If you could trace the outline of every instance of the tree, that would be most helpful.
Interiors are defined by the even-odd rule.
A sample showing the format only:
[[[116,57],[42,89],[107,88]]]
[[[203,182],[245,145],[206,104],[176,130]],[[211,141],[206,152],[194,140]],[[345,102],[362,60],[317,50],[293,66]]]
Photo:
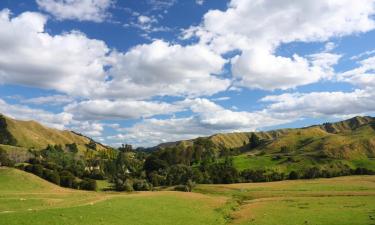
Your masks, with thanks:
[[[185,184],[190,180],[192,179],[193,175],[191,167],[181,164],[176,164],[178,165],[174,165],[169,168],[167,176],[167,181],[168,185],[172,185]]]
[[[249,140],[250,148],[252,149],[258,147],[260,144],[261,143],[259,137],[254,133],[252,133]]]
[[[11,160],[10,160],[6,151],[0,148],[0,166],[14,167],[12,166],[14,166],[14,162]]]
[[[76,143],[71,143],[73,144],[66,144],[66,146],[70,152],[74,153],[78,153],[78,148]]]
[[[91,179],[87,178],[84,178],[80,183],[80,189],[87,190],[91,190],[95,191],[97,189],[97,185],[96,180]]]
[[[119,151],[124,152],[132,152],[133,150],[133,149],[132,145],[128,144],[123,144],[121,145],[123,146],[119,147]]]
[[[86,147],[92,150],[96,150],[97,149],[96,142],[92,140],[90,140],[90,141],[87,145],[86,143]]]
[[[1,114],[0,117],[0,144],[10,145],[14,145],[13,146],[17,144],[17,142],[15,138],[13,136],[8,130],[7,127],[7,123],[5,117],[4,118]]]
[[[60,185],[60,177],[58,173],[57,172],[57,171],[50,170],[48,169],[44,169],[43,172],[43,178],[49,181],[58,185]]]
[[[299,178],[299,174],[295,171],[291,171],[289,174],[289,177],[287,177],[291,180],[295,180]]]
[[[62,171],[60,174],[60,184],[61,186],[70,188],[73,187],[73,183],[75,179],[75,178],[71,172],[67,171]]]

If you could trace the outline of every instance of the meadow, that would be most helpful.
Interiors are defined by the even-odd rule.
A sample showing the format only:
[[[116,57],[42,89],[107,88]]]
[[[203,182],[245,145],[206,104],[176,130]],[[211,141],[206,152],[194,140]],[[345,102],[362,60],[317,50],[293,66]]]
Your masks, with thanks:
[[[15,169],[0,168],[0,225],[25,224],[128,224],[136,225],[141,224],[187,224],[191,225],[198,224],[234,224],[271,225],[275,224],[293,225],[301,224],[358,225],[375,224],[375,176],[356,176],[325,179],[287,181],[264,183],[251,183],[220,185],[198,185],[192,193],[165,191],[124,193],[110,192],[90,192],[61,188],[35,176]]]

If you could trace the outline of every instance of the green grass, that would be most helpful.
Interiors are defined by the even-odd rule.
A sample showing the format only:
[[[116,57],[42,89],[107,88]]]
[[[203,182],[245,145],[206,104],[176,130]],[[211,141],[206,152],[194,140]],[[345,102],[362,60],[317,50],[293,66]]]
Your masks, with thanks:
[[[161,194],[162,195],[144,196],[131,195],[119,197],[89,205],[68,208],[10,213],[1,215],[1,224],[78,224],[113,224],[152,225],[170,225],[197,224],[224,224],[224,219],[220,217],[219,213],[214,211],[208,207],[194,200],[173,195]]]
[[[285,181],[265,183],[246,183],[222,185],[197,185],[193,193],[173,192],[168,191],[131,193],[95,192],[80,191],[58,187],[35,176],[19,170],[0,168],[0,225],[27,224],[66,224],[70,225],[87,224],[95,224],[110,225],[115,224],[148,225],[196,225],[200,224],[209,225],[239,224],[244,225],[297,225],[301,224],[330,225],[373,225],[375,217],[375,176],[360,176],[342,177],[327,179]],[[101,182],[100,186],[106,186],[106,182]]]
[[[279,160],[272,160],[272,156],[269,155],[265,156],[256,156],[243,154],[243,155],[234,156],[233,159],[234,166],[240,171],[247,169],[255,169],[253,170],[260,169],[269,169],[277,167],[281,161]]]
[[[47,182],[31,174],[13,169],[8,169],[0,168],[0,225],[25,224],[100,224],[130,224],[134,225],[149,224],[161,225],[176,224],[214,224],[216,225],[225,224],[225,218],[218,209],[226,202],[221,198],[216,198],[194,193],[168,192],[147,192],[130,194],[124,193],[87,192],[61,188]]]
[[[269,201],[266,200],[257,202],[247,207],[246,206],[236,213],[240,218],[236,224],[247,225],[272,225],[276,224],[291,225],[303,224],[326,225],[352,225],[359,224],[363,225],[375,223],[375,196],[367,197],[360,196],[354,197],[346,196],[344,197],[311,197],[291,198]],[[251,214],[246,213],[251,210]]]
[[[98,180],[96,181],[97,183],[97,190],[100,191],[107,191],[112,189],[113,184],[112,184],[106,180]]]
[[[237,201],[238,205],[231,214],[232,219],[231,224],[256,225],[277,225],[281,224],[286,225],[312,224],[323,225],[327,224],[332,225],[370,225],[375,224],[375,176],[355,176],[351,177],[343,177],[327,179],[288,181],[265,183],[230,184],[228,185],[199,185],[194,191],[214,196],[227,196]]]

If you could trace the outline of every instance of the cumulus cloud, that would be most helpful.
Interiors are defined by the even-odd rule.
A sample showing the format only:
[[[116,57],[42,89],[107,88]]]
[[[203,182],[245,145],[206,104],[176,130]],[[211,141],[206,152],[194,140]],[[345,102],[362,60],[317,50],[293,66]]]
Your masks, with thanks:
[[[222,79],[215,75],[221,72],[222,68],[226,62],[220,55],[216,54],[204,46],[199,45],[183,46],[158,40],[148,44],[139,45],[124,53],[111,51],[103,41],[88,38],[82,33],[75,31],[53,36],[45,32],[44,28],[47,18],[38,13],[27,12],[10,19],[10,10],[2,10],[0,14],[0,65],[0,83],[6,83],[17,84],[55,90],[73,96],[89,98],[134,98],[141,99],[159,95],[188,96],[210,95],[225,90],[230,86],[230,79]],[[109,66],[113,66],[108,72],[104,69]]]
[[[305,0],[297,1],[259,0],[255,1],[249,0],[231,0],[227,9],[223,11],[219,10],[211,10],[205,14],[201,25],[184,30],[183,38],[198,37],[200,42],[209,45],[215,52],[224,53],[235,50],[240,50],[240,54],[232,60],[232,72],[240,80],[239,84],[247,87],[271,90],[276,89],[285,89],[316,82],[326,75],[323,73],[330,72],[331,68],[315,66],[313,60],[297,55],[290,57],[275,56],[275,50],[283,44],[294,42],[321,42],[326,41],[333,37],[343,36],[372,30],[375,26],[373,18],[375,11],[374,0],[365,0],[360,3],[350,0],[335,0],[329,1],[321,0],[313,1]],[[332,66],[336,60],[331,54],[331,63],[325,66]],[[330,43],[324,51],[332,50],[334,46]]]
[[[240,85],[252,88],[256,88],[269,90],[294,88],[295,87],[316,82],[324,78],[329,78],[333,76],[334,72],[332,66],[338,62],[340,55],[328,53],[322,53],[311,55],[307,58],[299,56],[296,54],[291,58],[276,56],[262,49],[257,49],[244,52],[241,56],[235,57],[232,61],[232,69],[234,77],[238,78]]]
[[[341,117],[347,115],[369,114],[375,112],[375,91],[372,89],[358,89],[352,92],[315,92],[300,94],[302,93],[285,94],[274,96],[267,96],[262,99],[263,102],[272,102],[267,108],[268,112],[277,116],[294,118],[325,117]]]
[[[102,22],[110,16],[108,12],[109,7],[113,4],[113,0],[36,0],[39,7],[43,10],[51,14],[59,20],[72,20],[85,21]]]
[[[158,95],[190,96],[211,95],[220,91],[226,90],[230,84],[230,79],[222,79],[215,75],[220,73],[226,61],[219,55],[214,53],[204,46],[199,45],[183,46],[176,44],[171,44],[164,41],[158,40],[149,44],[139,45],[124,53],[118,53],[114,58],[116,59],[110,72],[113,77],[106,90],[110,96],[124,96],[136,98],[145,98]]]
[[[74,118],[78,120],[93,120],[116,119],[135,119],[143,117],[150,117],[156,115],[165,114],[169,114],[183,110],[179,106],[166,103],[141,101],[127,100],[109,101],[111,100],[88,100],[66,106],[64,110],[74,115]]]
[[[75,95],[84,96],[90,95],[90,92],[97,89],[106,78],[104,67],[106,64],[106,56],[109,50],[103,41],[96,40],[87,38],[84,34],[74,31],[58,35],[52,36],[45,32],[44,27],[46,23],[46,17],[38,13],[27,12],[23,13],[16,17],[10,19],[10,11],[5,9],[0,12],[0,82],[25,85],[54,90]]]
[[[224,11],[218,10],[211,10],[205,14],[202,25],[199,29],[205,31],[200,34],[204,41],[210,41],[214,44],[222,38],[226,39],[226,43],[240,49],[251,48],[251,46],[237,46],[239,43],[231,37],[236,36],[247,38],[249,45],[261,42],[275,47],[281,43],[287,43],[295,41],[311,42],[312,41],[324,41],[334,36],[342,36],[358,32],[364,32],[374,29],[375,23],[371,17],[375,12],[374,0],[363,0],[360,4],[351,0],[334,0],[330,1],[322,0],[311,1],[307,0],[296,1],[290,0],[285,1],[271,0],[231,0],[228,9]]]

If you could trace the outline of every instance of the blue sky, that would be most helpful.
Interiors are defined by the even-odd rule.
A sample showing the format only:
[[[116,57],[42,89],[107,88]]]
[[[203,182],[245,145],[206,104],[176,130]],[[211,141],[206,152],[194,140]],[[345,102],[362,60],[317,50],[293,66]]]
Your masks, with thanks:
[[[288,127],[299,127],[329,121],[335,121],[358,115],[375,115],[375,0],[292,1],[262,0],[183,0],[40,0],[32,1],[2,0],[0,4],[0,103],[0,112],[17,119],[38,121],[50,127],[74,130],[90,136],[101,142],[112,145],[128,143],[138,146],[152,146],[162,142],[193,138],[223,132],[266,130]]]

